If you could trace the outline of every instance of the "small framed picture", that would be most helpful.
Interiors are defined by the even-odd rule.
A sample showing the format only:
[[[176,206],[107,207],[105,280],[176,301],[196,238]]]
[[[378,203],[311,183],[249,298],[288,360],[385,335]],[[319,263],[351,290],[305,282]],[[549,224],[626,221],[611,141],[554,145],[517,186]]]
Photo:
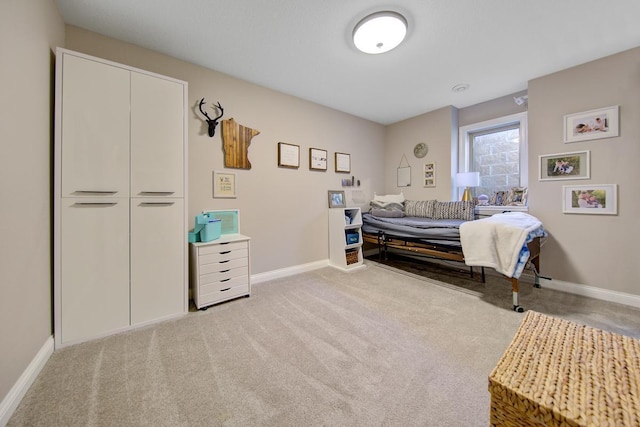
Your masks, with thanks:
[[[569,143],[588,140],[607,138],[619,136],[619,106],[612,106],[599,109],[566,115],[564,117],[564,142]]]
[[[236,198],[236,174],[231,172],[219,172],[213,171],[213,198]]]
[[[491,197],[489,201],[489,204],[495,206],[504,206],[507,200],[508,195],[507,191],[496,191]]]
[[[545,155],[539,156],[539,181],[557,180],[590,179],[590,151],[583,151]]]
[[[335,172],[340,173],[350,173],[351,170],[350,165],[350,154],[335,152]]]
[[[563,213],[588,214],[602,214],[617,215],[617,184],[611,184],[599,185],[563,186]]]
[[[436,181],[435,177],[436,171],[435,163],[427,163],[425,164],[424,165],[424,178],[423,176],[424,182],[424,187],[436,187]]]
[[[278,166],[285,168],[292,168],[296,169],[299,168],[299,146],[297,145],[280,142],[278,144]]]
[[[525,206],[527,203],[527,187],[513,187],[509,192],[507,196],[506,204],[512,206]]]
[[[309,148],[309,170],[327,171],[327,151],[325,150],[314,148]]]
[[[328,196],[329,208],[342,208],[346,207],[345,192],[343,191],[336,191],[328,190]]]

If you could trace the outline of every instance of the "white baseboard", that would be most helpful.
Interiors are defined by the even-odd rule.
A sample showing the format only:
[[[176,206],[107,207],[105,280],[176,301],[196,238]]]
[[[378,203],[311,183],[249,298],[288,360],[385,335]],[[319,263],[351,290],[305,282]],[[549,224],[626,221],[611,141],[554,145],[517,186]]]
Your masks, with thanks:
[[[285,268],[257,274],[251,276],[251,284],[259,283],[271,280],[290,276],[322,268],[329,265],[329,259],[319,261]]]
[[[8,422],[24,396],[39,374],[54,351],[54,340],[52,335],[45,342],[34,358],[27,367],[20,377],[0,404],[0,426],[4,427]]]
[[[631,306],[636,308],[640,308],[640,296],[596,287],[557,280],[553,279],[551,280],[540,278],[540,284],[543,288],[547,288],[597,299]]]

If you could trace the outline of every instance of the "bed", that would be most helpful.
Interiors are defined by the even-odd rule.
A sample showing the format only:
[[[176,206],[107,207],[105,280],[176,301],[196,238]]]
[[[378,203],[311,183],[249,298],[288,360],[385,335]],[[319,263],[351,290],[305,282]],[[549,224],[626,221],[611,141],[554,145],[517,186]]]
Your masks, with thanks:
[[[485,280],[484,267],[493,268],[509,279],[512,285],[513,309],[518,312],[525,312],[519,301],[519,278],[527,264],[533,267],[535,278],[534,286],[539,287],[539,258],[541,243],[546,233],[539,219],[525,213],[517,212],[507,212],[478,220],[474,220],[474,206],[472,202],[405,201],[402,196],[375,196],[371,204],[370,212],[363,214],[362,239],[377,246],[380,259],[386,258],[388,249],[399,250],[441,259],[463,262],[469,267],[472,278],[474,266],[481,267],[482,281]]]

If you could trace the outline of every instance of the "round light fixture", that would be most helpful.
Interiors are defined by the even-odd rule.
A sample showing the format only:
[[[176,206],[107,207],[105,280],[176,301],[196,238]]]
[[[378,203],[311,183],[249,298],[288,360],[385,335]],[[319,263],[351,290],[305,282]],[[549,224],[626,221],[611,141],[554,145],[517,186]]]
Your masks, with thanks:
[[[450,89],[454,92],[463,92],[469,89],[470,85],[468,84],[458,84],[454,86]]]
[[[362,52],[370,54],[378,54],[387,52],[398,46],[405,38],[407,31],[407,22],[405,18],[398,13],[390,11],[381,11],[367,16],[357,23],[353,32],[353,40],[356,47]]]

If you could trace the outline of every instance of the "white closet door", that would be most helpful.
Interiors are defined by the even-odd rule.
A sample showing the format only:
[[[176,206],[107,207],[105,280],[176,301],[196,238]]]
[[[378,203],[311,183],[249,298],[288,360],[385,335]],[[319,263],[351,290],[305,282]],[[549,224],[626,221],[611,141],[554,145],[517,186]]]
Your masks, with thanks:
[[[177,82],[135,72],[131,73],[131,196],[152,196],[156,193],[163,193],[172,197],[184,197],[184,85]]]
[[[130,72],[124,69],[68,54],[63,54],[63,63],[61,144],[62,197],[92,195],[85,192],[105,192],[109,195],[117,197],[129,197],[129,124]]]
[[[129,199],[117,198],[67,198],[62,200],[61,213],[61,312],[61,342],[65,343],[94,337],[129,326]]]
[[[176,198],[131,198],[131,325],[140,324],[186,312],[186,287],[185,283],[186,261],[185,257],[187,236],[184,224],[184,200]]]

